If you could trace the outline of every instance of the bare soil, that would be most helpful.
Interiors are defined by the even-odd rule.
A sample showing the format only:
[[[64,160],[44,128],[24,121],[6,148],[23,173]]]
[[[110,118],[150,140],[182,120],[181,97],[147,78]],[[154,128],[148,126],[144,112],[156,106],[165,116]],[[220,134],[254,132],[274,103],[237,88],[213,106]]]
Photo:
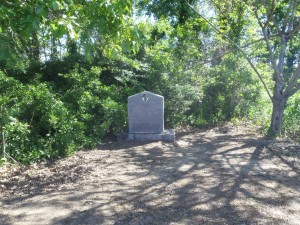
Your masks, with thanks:
[[[300,145],[289,141],[281,141],[262,138],[252,127],[226,126],[205,130],[178,133],[176,143],[121,143],[113,142],[101,145],[96,150],[80,151],[71,157],[51,162],[19,167],[6,165],[0,168],[0,225],[23,225],[98,224],[117,225],[168,224],[172,225],[203,224],[300,224]]]

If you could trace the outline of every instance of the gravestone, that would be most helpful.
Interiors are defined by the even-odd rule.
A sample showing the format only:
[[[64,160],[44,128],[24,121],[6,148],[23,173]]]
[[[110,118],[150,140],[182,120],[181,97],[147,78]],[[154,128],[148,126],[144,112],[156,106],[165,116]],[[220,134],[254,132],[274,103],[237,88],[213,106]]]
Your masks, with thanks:
[[[172,130],[164,130],[164,97],[147,91],[145,91],[128,97],[128,117],[129,133],[119,135],[118,138],[120,140],[147,141],[175,141],[175,132]]]
[[[159,95],[154,94],[150,92],[144,92],[128,97],[128,113],[129,133],[160,133],[164,131],[164,97]]]

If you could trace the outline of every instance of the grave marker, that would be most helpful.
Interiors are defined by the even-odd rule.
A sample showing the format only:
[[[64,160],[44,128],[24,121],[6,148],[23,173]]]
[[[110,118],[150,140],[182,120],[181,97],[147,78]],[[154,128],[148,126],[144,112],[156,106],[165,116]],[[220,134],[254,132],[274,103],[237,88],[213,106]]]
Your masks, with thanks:
[[[118,137],[119,140],[138,141],[168,141],[175,142],[175,134],[174,130],[164,130],[164,97],[147,91],[145,91],[128,97],[128,117],[129,133],[125,134],[120,134]]]
[[[154,94],[150,92],[144,92],[128,97],[128,113],[129,133],[160,133],[164,131],[164,97],[159,95]]]

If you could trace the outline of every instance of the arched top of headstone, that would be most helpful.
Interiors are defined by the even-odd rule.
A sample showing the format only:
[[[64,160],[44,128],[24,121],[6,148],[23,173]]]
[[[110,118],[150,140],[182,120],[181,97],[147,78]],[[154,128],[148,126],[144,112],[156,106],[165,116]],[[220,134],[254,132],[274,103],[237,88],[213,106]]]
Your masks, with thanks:
[[[128,97],[128,102],[131,99],[140,99],[145,102],[146,102],[151,98],[153,97],[155,99],[162,99],[163,101],[164,97],[163,96],[156,94],[153,93],[149,91],[144,91],[139,93],[138,93],[134,95]]]

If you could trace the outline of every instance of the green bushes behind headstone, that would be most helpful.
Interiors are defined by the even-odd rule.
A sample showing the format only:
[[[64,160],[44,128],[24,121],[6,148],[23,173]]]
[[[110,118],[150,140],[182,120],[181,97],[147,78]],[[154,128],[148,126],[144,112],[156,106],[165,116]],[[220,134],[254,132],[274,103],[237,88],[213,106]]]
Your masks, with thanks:
[[[97,67],[89,69],[82,69],[75,68],[64,74],[58,73],[54,80],[48,79],[42,82],[44,76],[40,76],[38,82],[21,81],[0,71],[0,90],[1,118],[0,116],[1,127],[5,135],[6,151],[10,156],[19,161],[24,162],[36,161],[45,158],[45,159],[61,157],[71,154],[76,150],[82,147],[91,147],[100,142],[103,137],[111,132],[118,132],[126,127],[126,120],[127,108],[125,98],[115,85],[106,86],[102,84],[100,77],[101,75],[101,69]],[[34,75],[31,77],[38,77]]]
[[[177,63],[160,64],[159,59],[153,61],[149,60],[145,62],[135,61],[133,62],[141,65],[131,65],[121,61],[104,60],[100,63],[87,63],[78,56],[59,60],[32,64],[25,62],[15,65],[14,69],[0,69],[0,127],[5,136],[6,152],[16,160],[27,163],[44,159],[63,157],[71,154],[81,148],[90,148],[96,145],[109,135],[110,137],[122,131],[127,131],[127,97],[145,90],[165,96],[165,128],[171,128],[188,125],[199,126],[217,123],[245,117],[249,119],[262,118],[261,109],[258,110],[257,103],[262,109],[264,104],[260,102],[260,89],[243,63],[238,63],[238,57],[226,57],[223,62],[204,71],[191,72],[176,68]],[[295,133],[299,132],[299,128],[295,125],[299,115],[299,99],[295,97],[289,103],[286,113],[290,113],[285,122],[285,129]],[[168,72],[171,66],[176,67]]]

